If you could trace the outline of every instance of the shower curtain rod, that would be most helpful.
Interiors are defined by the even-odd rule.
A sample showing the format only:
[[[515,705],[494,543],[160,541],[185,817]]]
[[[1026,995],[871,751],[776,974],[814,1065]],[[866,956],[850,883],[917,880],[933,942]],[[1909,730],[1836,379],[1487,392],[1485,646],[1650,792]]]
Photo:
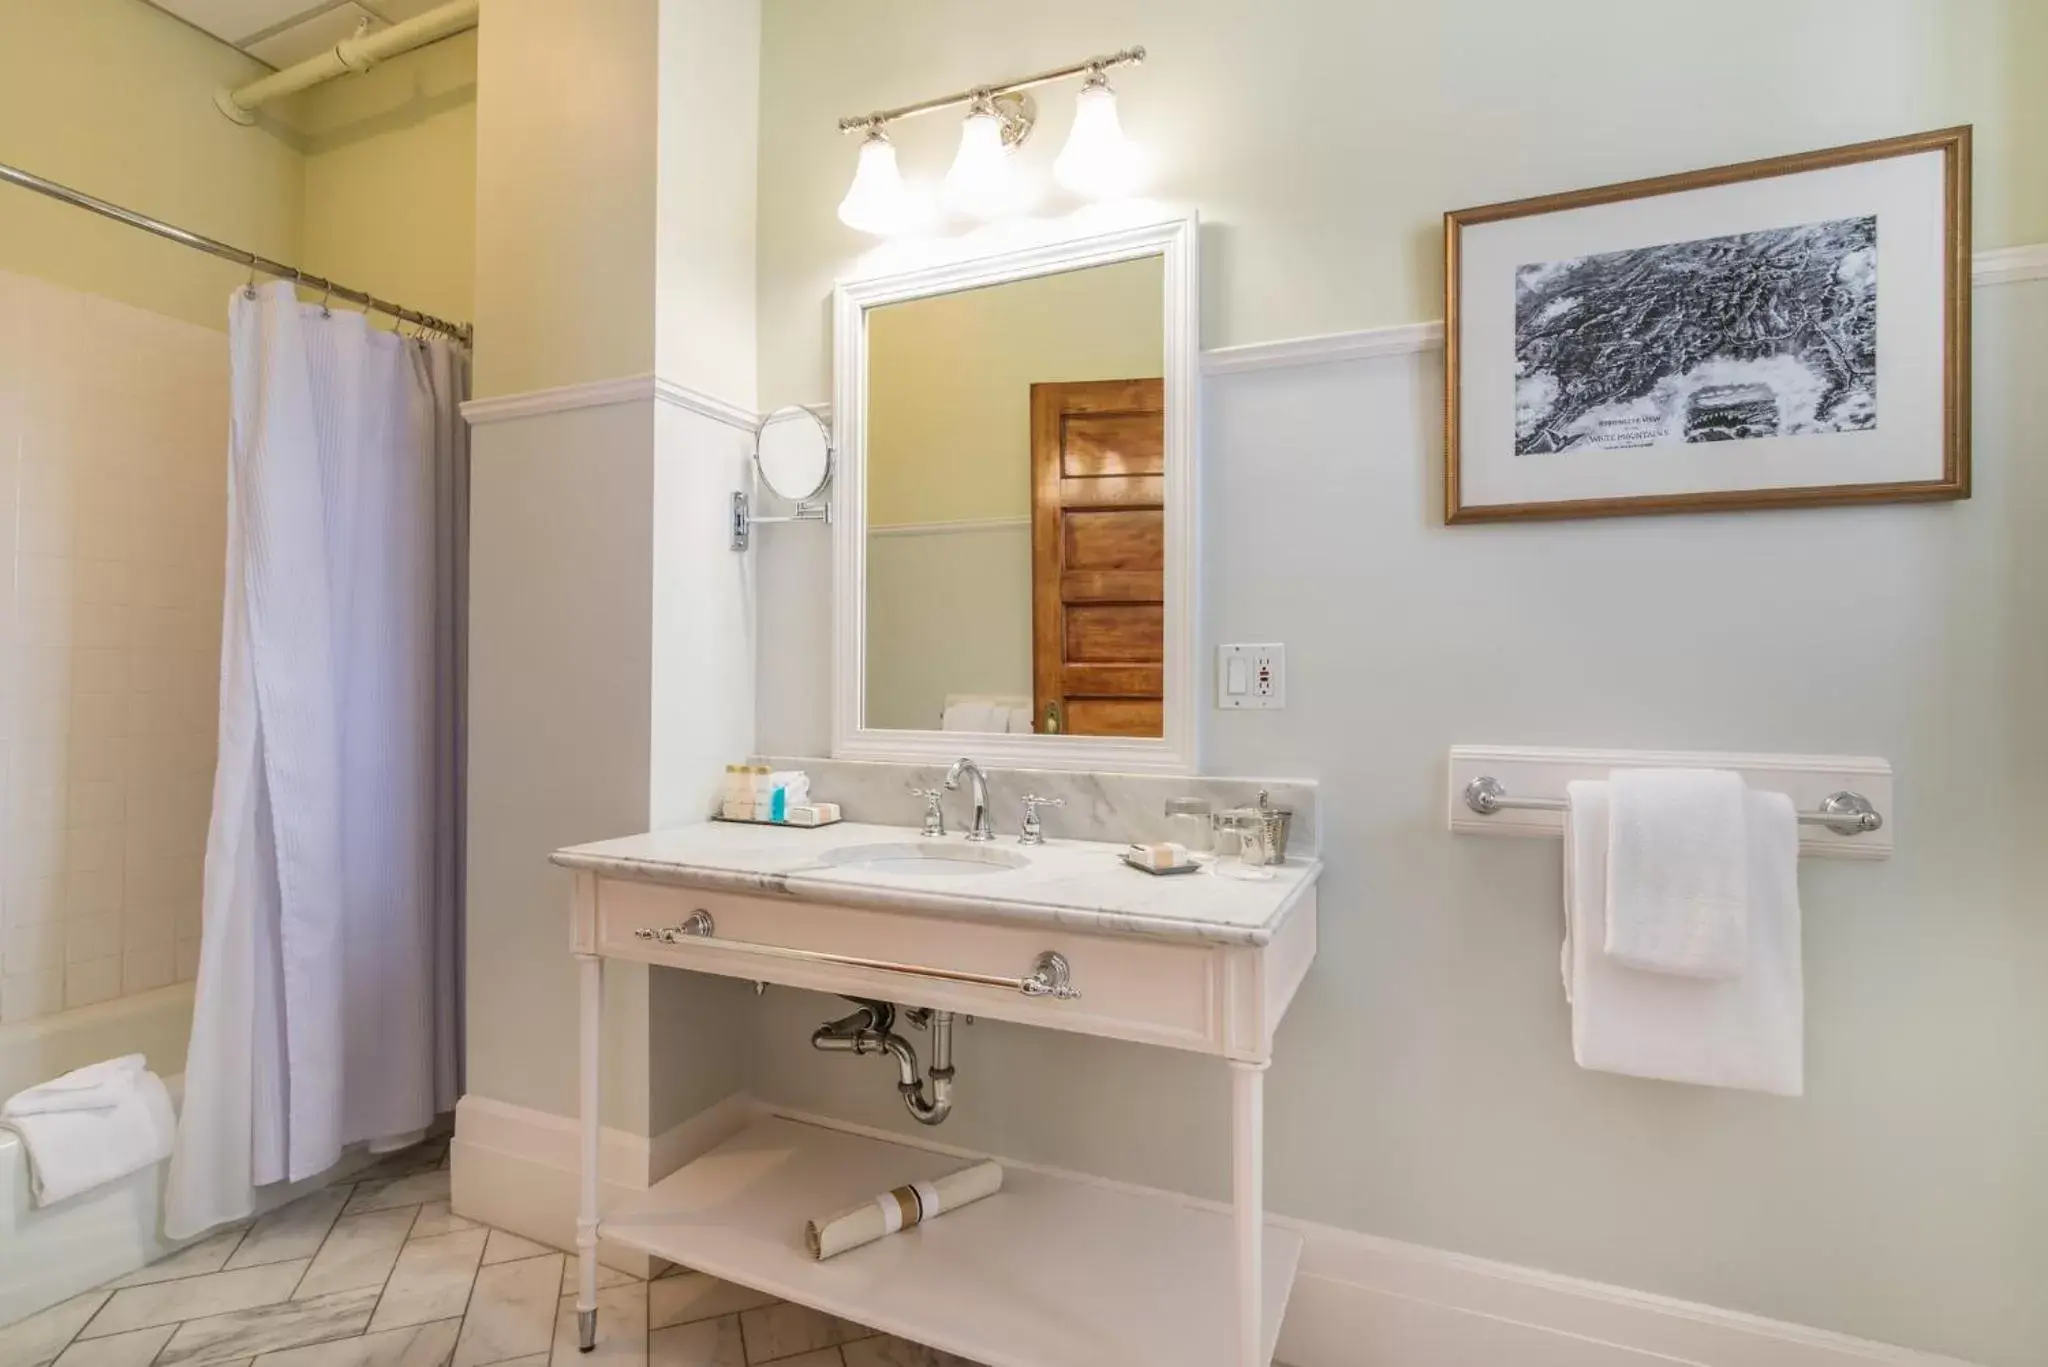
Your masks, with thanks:
[[[328,297],[348,301],[385,315],[428,328],[468,345],[473,338],[470,324],[456,323],[401,306],[290,266],[146,216],[0,162],[0,179],[65,203],[247,267],[256,272],[287,280]]]

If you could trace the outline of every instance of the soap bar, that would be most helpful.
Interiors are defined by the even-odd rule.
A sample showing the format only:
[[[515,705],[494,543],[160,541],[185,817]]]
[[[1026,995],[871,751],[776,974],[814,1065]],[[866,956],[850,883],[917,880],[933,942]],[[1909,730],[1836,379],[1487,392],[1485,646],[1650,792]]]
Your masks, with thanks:
[[[1185,866],[1193,862],[1185,846],[1171,841],[1145,844],[1134,843],[1126,849],[1125,858],[1129,862],[1154,871]]]
[[[832,803],[809,803],[785,807],[784,824],[806,827],[828,825],[840,820],[840,806]]]

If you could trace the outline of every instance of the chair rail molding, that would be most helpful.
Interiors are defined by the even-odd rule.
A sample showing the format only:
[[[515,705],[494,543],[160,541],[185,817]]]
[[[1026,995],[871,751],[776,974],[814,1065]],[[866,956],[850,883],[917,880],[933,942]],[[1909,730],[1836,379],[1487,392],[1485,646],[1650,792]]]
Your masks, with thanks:
[[[1444,340],[1444,326],[1440,319],[1288,339],[1240,344],[1206,350],[1202,355],[1203,374],[1212,376],[1372,359],[1441,350]],[[1978,288],[2048,279],[2048,243],[1978,251],[1972,258],[1972,282]]]
[[[750,433],[758,427],[760,415],[752,408],[653,373],[642,374],[468,400],[461,405],[462,414],[472,427],[576,410],[659,401]]]

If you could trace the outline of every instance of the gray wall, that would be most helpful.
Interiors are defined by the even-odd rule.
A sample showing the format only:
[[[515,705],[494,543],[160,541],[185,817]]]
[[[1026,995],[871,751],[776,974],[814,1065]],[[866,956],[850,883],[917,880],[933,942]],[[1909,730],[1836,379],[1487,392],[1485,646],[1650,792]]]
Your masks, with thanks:
[[[2048,861],[2035,782],[2048,768],[2048,385],[2048,282],[1978,290],[1975,498],[1960,504],[1448,529],[1440,525],[1438,354],[1215,378],[1206,393],[1204,639],[1279,639],[1289,645],[1290,707],[1268,714],[1207,714],[1209,767],[1218,772],[1316,776],[1328,814],[1322,955],[1280,1036],[1269,1088],[1269,1195],[1275,1209],[1325,1223],[2004,1364],[2034,1363],[2048,1336],[2048,1011]],[[1887,864],[1806,863],[1809,1095],[1789,1101],[1584,1073],[1574,1067],[1557,973],[1559,850],[1554,843],[1452,837],[1442,829],[1444,750],[1459,742],[1876,754],[1896,765],[1900,849]],[[1213,1195],[1226,1186],[1227,1092],[1222,1069],[1169,1053],[984,1024],[965,1032],[962,1098],[946,1140]],[[775,991],[765,1001],[755,1085],[772,1099],[908,1130],[883,1077],[803,1047],[827,1002]],[[804,700],[784,694],[760,716],[763,745],[783,754],[822,744],[826,678]]]

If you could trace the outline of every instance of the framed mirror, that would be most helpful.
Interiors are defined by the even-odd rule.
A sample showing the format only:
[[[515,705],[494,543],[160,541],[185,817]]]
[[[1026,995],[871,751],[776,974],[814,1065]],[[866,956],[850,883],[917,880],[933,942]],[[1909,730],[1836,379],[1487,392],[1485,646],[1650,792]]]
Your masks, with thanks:
[[[1195,769],[1193,618],[1198,389],[1196,223],[1190,217],[1038,242],[1023,248],[841,282],[835,293],[835,414],[841,471],[836,494],[833,754],[837,757],[928,761],[970,754],[992,765],[1185,773]]]

